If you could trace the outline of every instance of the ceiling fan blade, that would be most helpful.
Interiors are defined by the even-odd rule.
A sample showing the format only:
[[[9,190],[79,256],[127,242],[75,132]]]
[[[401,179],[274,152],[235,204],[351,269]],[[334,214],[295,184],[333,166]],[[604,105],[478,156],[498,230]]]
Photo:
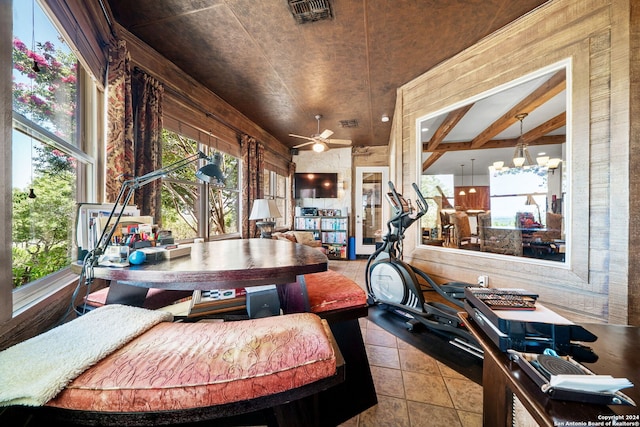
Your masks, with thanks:
[[[309,142],[303,143],[295,146],[291,148],[299,148],[305,146],[310,145],[315,143],[315,141],[311,141]]]
[[[351,145],[352,143],[352,141],[351,140],[339,139],[330,139],[326,141],[330,144],[343,145]]]
[[[326,129],[319,135],[319,139],[320,138],[324,140],[328,139],[334,132],[328,129]]]
[[[314,141],[314,139],[306,136],[299,135],[293,134],[289,134],[290,137],[294,137],[304,139],[311,141]]]

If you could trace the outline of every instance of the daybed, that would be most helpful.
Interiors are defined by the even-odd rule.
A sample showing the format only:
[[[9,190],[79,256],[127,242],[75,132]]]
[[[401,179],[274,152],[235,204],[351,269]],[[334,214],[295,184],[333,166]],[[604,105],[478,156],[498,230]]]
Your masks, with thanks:
[[[168,313],[118,305],[108,305],[0,353],[0,404],[13,407],[0,418],[8,423],[33,415],[29,425],[51,425],[56,418],[66,424],[111,425],[157,425],[199,421],[250,413],[276,421],[278,425],[314,425],[320,418],[312,395],[338,384],[344,379],[344,369],[340,353],[325,322],[311,312],[235,322],[213,323],[171,323]]]

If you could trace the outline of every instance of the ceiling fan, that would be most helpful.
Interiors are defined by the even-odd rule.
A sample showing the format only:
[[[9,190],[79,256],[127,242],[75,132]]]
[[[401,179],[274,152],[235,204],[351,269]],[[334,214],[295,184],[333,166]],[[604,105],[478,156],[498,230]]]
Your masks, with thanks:
[[[333,135],[333,131],[326,129],[320,134],[320,120],[323,116],[318,113],[315,117],[318,123],[317,133],[309,137],[293,134],[289,134],[289,136],[308,140],[310,142],[306,142],[293,147],[294,149],[313,144],[313,150],[317,152],[322,152],[329,149],[329,144],[342,145],[351,145],[351,140],[337,139],[329,139],[330,136]]]

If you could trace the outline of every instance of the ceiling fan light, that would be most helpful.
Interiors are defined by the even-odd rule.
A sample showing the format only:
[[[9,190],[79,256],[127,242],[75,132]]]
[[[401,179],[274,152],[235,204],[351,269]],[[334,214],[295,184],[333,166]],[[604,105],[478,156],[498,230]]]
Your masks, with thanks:
[[[318,142],[315,142],[312,147],[314,152],[320,153],[324,151],[325,151],[325,147],[322,143]]]

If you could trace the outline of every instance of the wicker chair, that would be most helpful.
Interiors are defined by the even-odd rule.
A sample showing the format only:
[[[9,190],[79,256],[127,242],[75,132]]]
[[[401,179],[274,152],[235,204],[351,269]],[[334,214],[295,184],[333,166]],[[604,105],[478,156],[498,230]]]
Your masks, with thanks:
[[[495,228],[491,228],[491,214],[489,212],[478,215],[479,230],[480,250],[485,252],[489,252],[508,255],[519,256],[523,256],[522,234],[520,230]]]

